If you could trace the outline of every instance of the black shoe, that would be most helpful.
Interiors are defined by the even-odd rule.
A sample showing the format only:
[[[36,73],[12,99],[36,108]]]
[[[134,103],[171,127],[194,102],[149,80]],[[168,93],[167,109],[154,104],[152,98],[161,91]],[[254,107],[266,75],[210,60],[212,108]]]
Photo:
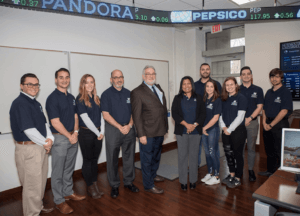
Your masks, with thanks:
[[[119,190],[118,187],[112,187],[111,193],[111,197],[113,198],[117,198],[119,194]]]
[[[190,189],[192,189],[192,190],[196,188],[196,183],[190,183]]]
[[[230,188],[234,188],[241,185],[241,181],[236,178],[232,178],[234,179],[228,184],[226,185]]]
[[[139,189],[133,184],[129,184],[131,185],[124,185],[125,188],[127,188],[133,192],[139,192]]]
[[[183,191],[187,191],[187,184],[181,184],[181,188]]]
[[[222,183],[227,185],[231,183],[230,182],[235,178],[233,177],[229,174],[226,178],[222,180]]]
[[[270,177],[268,176],[271,176],[272,174],[274,174],[268,171],[263,171],[265,172],[259,172],[258,175]]]
[[[256,178],[255,174],[253,170],[249,170],[249,181],[254,182],[256,181]]]

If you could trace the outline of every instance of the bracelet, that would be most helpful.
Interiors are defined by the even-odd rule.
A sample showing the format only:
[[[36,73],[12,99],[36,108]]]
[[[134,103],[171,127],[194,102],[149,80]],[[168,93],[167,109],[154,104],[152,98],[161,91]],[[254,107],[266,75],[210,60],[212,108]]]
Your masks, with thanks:
[[[76,130],[75,129],[74,134],[75,132],[78,133],[78,130]]]
[[[268,125],[272,128],[274,127],[270,124]]]
[[[127,124],[131,127],[129,128],[132,128],[132,125],[131,124]]]

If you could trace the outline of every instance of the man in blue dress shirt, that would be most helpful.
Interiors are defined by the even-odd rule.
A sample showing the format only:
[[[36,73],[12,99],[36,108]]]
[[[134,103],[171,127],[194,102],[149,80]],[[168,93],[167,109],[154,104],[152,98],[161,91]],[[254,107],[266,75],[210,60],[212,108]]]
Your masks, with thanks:
[[[45,209],[43,206],[42,198],[43,199],[47,179],[48,167],[48,154],[51,149],[54,139],[45,118],[41,104],[37,102],[35,98],[39,91],[39,86],[40,86],[38,78],[33,74],[29,73],[22,76],[20,86],[22,90],[20,94],[13,102],[10,111],[10,119],[13,136],[16,142],[15,156],[16,164],[21,185],[23,186],[22,197],[23,214],[27,216],[35,216],[41,213],[48,213],[54,210],[54,208]]]

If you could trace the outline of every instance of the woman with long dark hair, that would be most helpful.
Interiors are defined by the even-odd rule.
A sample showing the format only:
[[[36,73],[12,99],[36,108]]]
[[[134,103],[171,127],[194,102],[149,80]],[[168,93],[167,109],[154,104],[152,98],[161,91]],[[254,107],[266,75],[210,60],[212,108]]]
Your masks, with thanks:
[[[196,189],[196,183],[198,180],[198,159],[199,145],[201,137],[202,131],[202,126],[204,122],[206,113],[204,104],[202,96],[195,93],[195,88],[193,79],[187,75],[181,79],[179,94],[175,96],[172,105],[172,116],[175,122],[175,130],[174,134],[176,135],[178,148],[178,158],[179,180],[181,184],[181,189],[185,191],[187,190],[187,185],[188,171],[189,173],[190,189]]]
[[[213,80],[208,80],[205,85],[205,89],[204,100],[206,108],[206,119],[205,119],[201,141],[204,147],[205,151],[208,172],[205,177],[200,180],[208,185],[220,184],[219,173],[220,165],[219,156],[218,152],[219,146],[218,142],[220,133],[219,124],[219,117],[222,111],[222,102],[220,98],[219,99],[219,94],[216,82]]]
[[[93,76],[89,74],[86,74],[81,78],[79,90],[79,94],[76,99],[77,112],[80,117],[79,120],[79,125],[80,129],[78,138],[83,158],[82,173],[85,181],[87,185],[87,189],[88,193],[92,198],[97,199],[101,198],[104,193],[99,190],[97,182],[98,170],[98,160],[102,147],[102,142],[104,135],[104,121],[102,117],[100,105],[100,100],[98,96],[97,96],[95,80]]]
[[[220,122],[222,129],[222,140],[226,158],[230,173],[222,182],[231,188],[241,185],[241,177],[243,173],[244,160],[243,156],[243,152],[247,134],[245,124],[245,115],[247,108],[247,101],[246,97],[239,93],[239,87],[235,78],[233,77],[229,77],[225,79],[223,84],[221,97],[222,101],[222,112],[220,118]]]

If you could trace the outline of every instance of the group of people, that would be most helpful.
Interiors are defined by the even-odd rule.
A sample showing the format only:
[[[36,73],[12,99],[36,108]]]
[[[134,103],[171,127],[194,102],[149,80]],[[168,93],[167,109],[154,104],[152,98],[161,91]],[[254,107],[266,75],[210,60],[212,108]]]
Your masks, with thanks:
[[[111,198],[117,198],[119,194],[120,179],[118,171],[119,152],[122,148],[123,174],[123,186],[136,194],[140,189],[133,184],[135,177],[134,161],[136,137],[138,137],[144,190],[159,195],[165,191],[154,184],[165,179],[157,175],[164,136],[168,130],[168,114],[165,93],[156,81],[155,67],[146,65],[142,73],[143,82],[131,92],[123,86],[124,76],[121,70],[112,70],[110,81],[112,85],[102,93],[101,98],[97,95],[95,78],[87,73],[80,79],[79,94],[76,98],[67,91],[70,84],[70,73],[66,68],[61,68],[55,72],[55,81],[57,88],[47,97],[46,106],[50,127],[48,125],[41,105],[35,98],[39,91],[40,84],[36,75],[30,73],[22,75],[20,84],[21,92],[11,105],[10,113],[11,129],[16,142],[15,159],[19,177],[23,190],[22,195],[24,215],[35,215],[51,212],[55,208],[45,208],[42,201],[44,194],[48,169],[48,153],[52,154],[52,163],[51,186],[56,207],[61,213],[68,214],[74,211],[65,200],[81,201],[87,196],[77,194],[73,189],[73,175],[79,143],[83,159],[82,172],[87,188],[87,194],[94,199],[99,199],[104,193],[99,189],[97,180],[98,170],[98,159],[101,152],[104,135],[106,142],[107,175],[111,190]],[[191,189],[195,189],[198,178],[198,166],[201,162],[201,150],[204,145],[208,170],[207,174],[201,181],[208,185],[220,184],[220,152],[218,144],[221,124],[223,145],[230,173],[222,182],[232,189],[240,185],[244,162],[244,146],[247,138],[248,156],[249,180],[254,182],[256,178],[253,170],[255,159],[255,145],[258,129],[257,117],[263,108],[264,139],[267,156],[268,170],[259,174],[268,176],[275,172],[280,163],[280,130],[284,127],[288,127],[287,118],[292,110],[292,100],[290,92],[282,85],[283,72],[277,68],[272,70],[269,75],[273,88],[268,91],[264,101],[262,88],[252,84],[252,70],[248,67],[243,67],[240,74],[243,84],[239,87],[234,77],[226,77],[222,89],[220,83],[210,78],[210,66],[205,63],[200,66],[201,79],[195,83],[191,77],[187,76],[181,79],[179,94],[175,96],[172,105],[172,116],[175,122],[175,132],[178,148],[178,158],[179,180],[182,190],[187,191],[188,175]]]

